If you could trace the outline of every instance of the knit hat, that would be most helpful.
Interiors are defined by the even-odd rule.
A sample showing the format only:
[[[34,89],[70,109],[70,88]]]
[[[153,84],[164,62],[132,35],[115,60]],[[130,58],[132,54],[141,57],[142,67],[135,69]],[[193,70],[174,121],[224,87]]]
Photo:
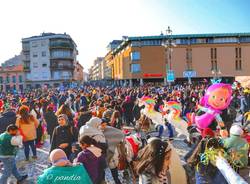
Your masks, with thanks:
[[[243,134],[243,131],[241,126],[239,125],[232,125],[232,127],[230,129],[230,134],[233,135],[239,136]]]
[[[202,136],[203,138],[207,137],[207,136],[211,138],[215,136],[214,131],[213,133],[212,129],[208,128],[205,128],[202,132]]]
[[[52,165],[57,166],[62,166],[60,167],[64,166],[69,165],[71,164],[66,155],[64,151],[60,149],[54,149],[50,154],[50,160],[52,163]]]

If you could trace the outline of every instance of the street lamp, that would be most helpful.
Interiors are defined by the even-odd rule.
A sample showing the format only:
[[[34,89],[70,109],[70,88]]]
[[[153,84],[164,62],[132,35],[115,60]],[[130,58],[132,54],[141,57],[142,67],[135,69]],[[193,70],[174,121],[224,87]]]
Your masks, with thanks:
[[[174,74],[172,70],[172,62],[171,64],[172,57],[171,56],[173,49],[171,48],[176,46],[173,41],[172,36],[172,29],[171,31],[170,26],[168,26],[168,29],[166,31],[166,38],[164,42],[163,41],[162,46],[164,46],[165,50],[166,59],[165,63],[166,61],[166,70],[168,71],[166,71],[169,76],[170,76],[170,73],[172,73],[172,80],[168,79],[169,85],[169,86],[171,85],[171,81],[174,81]],[[164,79],[164,85],[168,84],[167,83],[167,79],[165,77]]]

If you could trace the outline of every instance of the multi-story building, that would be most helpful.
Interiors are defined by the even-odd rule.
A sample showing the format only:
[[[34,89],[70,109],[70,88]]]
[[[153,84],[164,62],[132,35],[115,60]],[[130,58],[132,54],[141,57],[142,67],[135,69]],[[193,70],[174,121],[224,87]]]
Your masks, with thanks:
[[[73,76],[74,81],[79,85],[81,85],[82,84],[84,80],[83,67],[78,61],[75,66],[75,70]]]
[[[91,66],[91,70],[90,77],[91,75],[91,80],[98,81],[96,80],[101,80],[102,78],[102,63],[104,59],[103,57],[97,57],[94,61],[94,63],[92,67]]]
[[[49,86],[58,86],[63,83],[63,84],[67,84],[73,81],[73,73],[77,62],[76,58],[78,53],[76,44],[70,36],[66,34],[43,33],[40,35],[22,39],[22,52],[26,84],[27,82],[27,87],[39,87],[45,84]]]
[[[111,70],[107,65],[106,60],[103,59],[101,63],[101,80],[110,80],[111,78]]]
[[[22,63],[21,65],[17,65],[1,67],[0,70],[0,90],[6,92],[10,91],[12,92],[16,90],[17,91],[22,91],[25,89],[25,85],[23,68]]]
[[[184,80],[188,75],[197,80],[204,78],[220,77],[232,80],[237,76],[250,76],[250,33],[227,33],[223,34],[197,34],[175,35],[144,36],[142,37],[126,37],[121,44],[113,50],[109,51],[105,57],[107,64],[111,69],[112,75],[112,79],[121,83],[130,81],[130,83],[142,83],[145,81],[149,81],[162,82],[166,79],[167,73],[174,73],[175,78],[177,81]]]

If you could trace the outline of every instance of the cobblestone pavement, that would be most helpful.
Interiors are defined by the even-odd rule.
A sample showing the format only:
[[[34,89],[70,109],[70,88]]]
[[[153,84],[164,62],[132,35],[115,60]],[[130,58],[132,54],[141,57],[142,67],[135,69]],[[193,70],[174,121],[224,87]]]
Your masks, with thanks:
[[[46,141],[42,148],[38,148],[37,151],[38,160],[31,159],[30,161],[25,161],[25,158],[23,149],[19,150],[16,158],[17,162],[17,166],[21,174],[28,174],[28,179],[22,183],[27,184],[35,184],[36,182],[37,177],[41,174],[42,174],[43,170],[46,169],[49,163],[48,159],[50,146],[49,141]],[[189,149],[186,145],[181,139],[173,140],[173,144],[181,158],[183,158],[183,156]],[[112,178],[111,173],[108,169],[105,177],[108,184],[112,184],[114,183]],[[128,184],[132,183],[131,178],[132,177],[125,177],[129,179],[124,181],[123,172],[120,172],[119,175],[122,182],[122,183],[126,183]],[[9,184],[16,184],[16,181],[14,177],[12,177],[8,180]]]

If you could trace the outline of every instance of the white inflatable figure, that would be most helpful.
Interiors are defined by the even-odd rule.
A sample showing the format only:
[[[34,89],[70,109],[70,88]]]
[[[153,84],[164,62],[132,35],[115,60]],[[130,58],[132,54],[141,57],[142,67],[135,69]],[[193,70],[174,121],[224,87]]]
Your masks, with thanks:
[[[227,161],[227,160],[221,157],[218,157],[216,161],[216,166],[220,171],[229,184],[247,184],[247,182],[238,174],[234,171]]]
[[[180,117],[181,111],[182,111],[181,104],[177,102],[173,101],[168,101],[170,102],[165,102],[165,106],[163,110],[165,112],[166,112],[164,116],[170,124],[174,126],[175,130],[178,132],[178,136],[183,135],[188,139],[189,138],[189,134],[187,129],[188,127],[188,125],[186,121]]]
[[[164,124],[164,122],[163,115],[159,112],[155,111],[152,103],[148,103],[149,100],[145,100],[145,98],[143,99],[139,99],[139,106],[145,105],[145,108],[141,110],[141,113],[145,115],[149,118],[151,119],[154,124]]]

